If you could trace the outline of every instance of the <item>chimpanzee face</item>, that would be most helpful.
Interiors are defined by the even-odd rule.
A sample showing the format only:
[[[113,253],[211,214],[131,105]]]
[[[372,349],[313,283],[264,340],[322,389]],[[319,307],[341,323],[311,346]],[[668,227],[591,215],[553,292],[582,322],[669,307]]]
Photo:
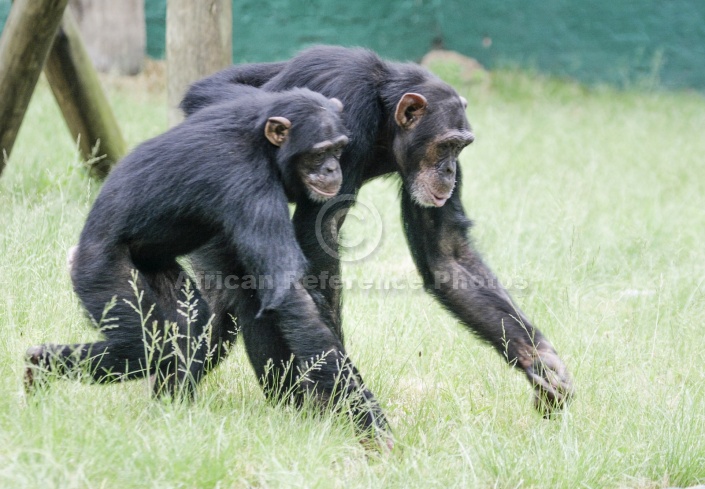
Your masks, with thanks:
[[[342,185],[342,171],[340,165],[340,159],[342,152],[348,141],[347,135],[339,135],[333,140],[327,140],[314,144],[311,149],[300,157],[297,166],[299,176],[305,185],[310,199],[319,202],[323,202],[337,195]]]
[[[327,99],[320,96],[322,104],[315,107],[309,107],[307,111],[301,111],[294,124],[284,117],[269,117],[265,129],[265,135],[272,144],[281,147],[284,165],[284,178],[289,192],[303,184],[307,197],[316,202],[324,202],[337,195],[342,185],[342,170],[340,164],[340,157],[349,140],[341,121],[342,103],[337,99]],[[297,186],[294,181],[301,182]]]
[[[473,142],[474,138],[465,114],[467,101],[448,88],[440,85],[431,85],[425,90],[426,95],[410,92],[403,95],[396,106],[395,121],[398,127],[393,143],[394,154],[406,187],[412,198],[417,204],[427,207],[442,207],[451,196],[455,186],[458,161],[458,156],[463,148]]]

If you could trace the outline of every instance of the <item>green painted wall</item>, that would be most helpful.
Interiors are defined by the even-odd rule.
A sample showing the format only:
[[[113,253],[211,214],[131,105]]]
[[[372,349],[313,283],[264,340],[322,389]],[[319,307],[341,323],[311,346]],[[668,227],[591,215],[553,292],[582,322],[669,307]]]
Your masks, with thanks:
[[[233,0],[234,59],[239,62],[267,61],[287,58],[304,47],[318,43],[330,43],[371,47],[387,58],[416,61],[436,43],[476,58],[487,67],[506,65],[523,66],[558,75],[572,77],[589,83],[605,82],[623,85],[645,81],[656,82],[665,87],[705,89],[705,0],[365,0]],[[146,14],[148,33],[148,55],[162,58],[164,51],[165,0],[146,0]],[[10,0],[0,0],[0,23],[9,6]]]
[[[11,0],[0,0],[0,31],[2,31],[6,19],[10,9],[11,4]]]

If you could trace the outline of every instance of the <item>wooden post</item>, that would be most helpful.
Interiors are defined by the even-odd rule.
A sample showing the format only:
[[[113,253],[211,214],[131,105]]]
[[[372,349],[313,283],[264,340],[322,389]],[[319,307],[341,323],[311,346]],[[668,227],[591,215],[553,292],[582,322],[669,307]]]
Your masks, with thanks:
[[[0,39],[0,175],[5,165],[3,151],[9,156],[34,89],[66,6],[68,0],[16,0],[12,6]]]
[[[77,24],[85,46],[93,65],[97,71],[109,73],[114,72],[124,75],[135,75],[142,71],[145,57],[146,35],[144,0],[119,0],[115,1],[97,0],[69,0],[68,10],[72,13]]]
[[[189,85],[195,81],[232,64],[232,0],[167,0],[166,58],[167,62],[167,89],[169,109],[169,124],[174,125],[181,121],[183,117],[178,105]]]
[[[95,156],[105,156],[90,166],[89,174],[100,179],[106,177],[111,166],[126,153],[126,145],[101,86],[99,79],[82,42],[74,19],[70,11],[66,11],[55,41],[45,65],[45,73],[71,133],[75,140],[80,137],[80,149],[83,156],[90,162]],[[96,143],[100,143],[96,155],[92,153]]]

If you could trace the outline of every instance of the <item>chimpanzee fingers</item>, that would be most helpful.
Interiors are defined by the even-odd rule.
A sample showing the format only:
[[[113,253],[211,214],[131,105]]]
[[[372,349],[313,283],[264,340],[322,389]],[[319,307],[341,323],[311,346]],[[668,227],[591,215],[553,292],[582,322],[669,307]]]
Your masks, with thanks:
[[[393,434],[386,418],[381,408],[371,392],[364,388],[360,393],[351,400],[350,412],[357,427],[362,434],[361,443],[367,448],[384,452],[391,451],[394,446],[394,441]]]
[[[390,453],[393,451],[395,443],[391,434],[379,434],[373,437],[365,436],[359,440],[361,444],[366,450],[373,452]]]
[[[571,399],[574,395],[574,389],[572,381],[566,367],[555,352],[543,350],[539,352],[537,357],[532,364],[526,371],[527,376],[535,389],[534,406],[544,417],[548,418],[555,412],[563,408]]]
[[[358,431],[362,435],[363,439],[368,439],[375,440],[380,447],[393,446],[392,431],[384,413],[373,393],[366,388],[355,367],[351,363],[346,366],[351,370],[352,374],[348,381],[346,388],[346,395],[349,412]]]
[[[375,440],[376,444],[381,448],[393,446],[391,429],[382,409],[374,395],[365,385],[355,366],[343,352],[334,352],[330,357],[337,356],[336,361],[322,364],[323,368],[316,375],[317,379],[309,379],[309,388],[327,408],[331,408],[336,412],[347,412],[355,426],[357,433],[364,439]],[[334,375],[334,381],[331,385],[325,378]],[[326,367],[333,366],[335,363],[335,367],[325,373]]]

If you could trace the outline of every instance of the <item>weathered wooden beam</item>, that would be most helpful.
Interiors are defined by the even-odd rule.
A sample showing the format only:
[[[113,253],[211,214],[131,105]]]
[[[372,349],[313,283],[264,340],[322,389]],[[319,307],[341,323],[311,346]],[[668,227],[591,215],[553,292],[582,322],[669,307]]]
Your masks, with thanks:
[[[73,15],[93,65],[98,72],[113,73],[124,75],[135,75],[141,72],[144,64],[146,43],[145,0],[120,0],[116,1],[94,0],[69,0],[68,8]]]
[[[167,0],[166,39],[167,83],[167,91],[169,110],[169,124],[174,125],[181,121],[183,116],[178,106],[189,84],[232,64],[232,0]]]
[[[70,11],[66,11],[44,68],[45,74],[71,133],[75,139],[80,138],[79,145],[82,155],[90,162],[89,175],[101,179],[107,175],[112,165],[126,153],[126,145],[96,73],[81,39],[77,26]],[[96,143],[98,148],[94,155]],[[96,161],[95,157],[103,157]]]
[[[0,38],[0,175],[4,169],[5,161],[2,152],[10,154],[30,100],[65,9],[68,0],[16,0],[13,4]]]

